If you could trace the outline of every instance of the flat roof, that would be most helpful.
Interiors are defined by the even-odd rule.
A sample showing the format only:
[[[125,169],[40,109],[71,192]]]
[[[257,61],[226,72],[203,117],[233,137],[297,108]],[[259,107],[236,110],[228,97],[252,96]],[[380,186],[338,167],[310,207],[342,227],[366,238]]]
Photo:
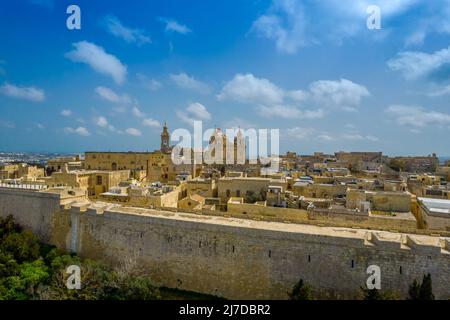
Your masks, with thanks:
[[[450,200],[441,199],[429,198],[419,197],[419,202],[420,200],[430,212],[449,214],[450,214]]]

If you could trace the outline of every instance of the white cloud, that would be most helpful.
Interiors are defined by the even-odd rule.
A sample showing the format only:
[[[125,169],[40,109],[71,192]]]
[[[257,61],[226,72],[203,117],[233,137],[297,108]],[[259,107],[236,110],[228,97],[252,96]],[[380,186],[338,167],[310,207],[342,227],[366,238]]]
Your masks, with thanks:
[[[165,29],[166,32],[174,32],[182,34],[186,34],[192,32],[192,30],[185,25],[179,23],[175,20],[173,19],[169,19],[161,18],[160,21],[165,23],[166,24]]]
[[[156,91],[160,90],[163,86],[161,82],[160,82],[155,79],[150,79],[146,76],[140,73],[138,73],[137,76],[138,79],[143,85],[145,87],[151,91]]]
[[[429,125],[450,125],[450,114],[446,113],[439,112],[426,110],[422,107],[418,106],[396,105],[390,105],[385,111],[390,115],[396,118],[397,123],[404,126],[409,126],[417,128],[421,128],[425,127]]]
[[[43,124],[39,123],[37,123],[36,126],[38,129],[43,130],[45,129],[45,126]]]
[[[121,63],[119,59],[108,53],[101,47],[96,45],[96,44],[85,41],[81,41],[73,44],[76,49],[65,54],[65,57],[73,61],[87,64],[98,73],[111,76],[117,84],[122,84],[125,80],[127,73],[127,67]]]
[[[151,43],[150,37],[146,36],[142,30],[125,27],[118,18],[112,15],[107,15],[102,21],[106,30],[115,36],[129,43],[136,43],[140,45]]]
[[[360,103],[362,98],[370,95],[370,94],[366,87],[345,79],[341,79],[340,81],[333,81],[323,80],[314,82],[310,86],[310,91],[312,99],[321,103],[321,105],[329,107],[336,107],[343,110],[350,111],[354,110]]]
[[[328,4],[330,10],[332,10],[341,14],[349,15],[357,17],[367,17],[368,15],[366,11],[369,6],[374,5],[380,7],[382,15],[386,18],[397,15],[403,13],[419,2],[424,0],[360,0],[356,1],[352,0],[328,0],[323,4]]]
[[[197,80],[193,77],[190,76],[185,73],[181,73],[177,74],[170,74],[170,78],[175,85],[177,85],[179,88],[191,90],[198,92],[202,94],[206,94],[210,93],[211,89],[208,85],[202,82]]]
[[[257,109],[260,115],[267,118],[279,117],[287,119],[301,118],[306,119],[317,119],[325,117],[325,113],[322,109],[314,110],[307,110],[303,111],[298,108],[294,106],[282,105],[275,105],[273,106],[258,106]]]
[[[115,127],[109,123],[107,119],[105,117],[101,116],[98,117],[94,119],[94,120],[97,126],[104,129],[108,129],[108,130],[113,132],[116,131]]]
[[[103,99],[110,102],[117,103],[123,103],[127,104],[131,102],[131,98],[127,95],[120,95],[116,93],[116,92],[109,88],[101,86],[100,86],[95,89],[96,93]]]
[[[374,142],[379,141],[380,140],[376,137],[371,135],[363,135],[356,133],[347,133],[345,134],[338,135],[337,134],[336,139],[342,140],[346,140],[361,141],[366,140]]]
[[[288,138],[299,139],[308,139],[312,137],[312,136],[316,134],[316,130],[312,128],[296,127],[292,127],[294,128],[289,128],[285,130],[285,134]]]
[[[84,127],[80,127],[76,128],[67,127],[63,130],[67,133],[73,134],[77,134],[81,136],[90,136],[90,132]]]
[[[62,116],[67,117],[71,116],[72,115],[72,111],[68,109],[63,109],[60,113]]]
[[[207,110],[205,106],[197,102],[198,103],[193,103],[188,106],[185,111],[178,110],[176,113],[177,117],[182,121],[191,125],[193,125],[194,120],[195,121],[200,121],[209,120],[211,119],[211,115]]]
[[[13,84],[5,83],[0,88],[0,93],[10,97],[26,100],[34,102],[41,102],[45,100],[45,94],[43,90],[33,87],[23,87],[17,86]]]
[[[273,104],[282,103],[284,96],[284,91],[280,88],[268,80],[263,78],[257,78],[252,74],[236,74],[232,80],[226,83],[218,97],[219,100],[232,100],[244,103]]]
[[[98,126],[103,127],[103,128],[108,126],[108,122],[105,117],[101,116],[97,118],[96,122]]]
[[[143,120],[142,125],[151,127],[155,128],[159,128],[162,127],[160,122],[151,118],[147,118]]]
[[[140,136],[142,135],[141,131],[135,128],[129,128],[125,130],[126,133],[133,136]]]
[[[401,52],[399,53],[397,58],[389,60],[387,64],[392,70],[400,72],[408,80],[413,80],[421,78],[432,78],[435,80],[448,80],[450,77],[450,72],[449,68],[450,62],[450,47],[449,47],[430,54],[429,53],[413,51]]]
[[[403,20],[401,24],[387,23],[419,6],[427,13],[426,17],[438,32],[450,31],[450,24],[447,20],[450,16],[450,8],[446,14],[442,13],[444,5],[441,1],[415,0],[320,0],[313,1],[291,0],[272,0],[271,4],[264,13],[253,22],[250,31],[275,43],[276,49],[280,52],[288,54],[294,54],[304,47],[324,43],[332,43],[341,44],[345,38],[360,36],[370,37],[375,41],[385,38],[393,28],[400,30],[407,24]],[[369,33],[366,26],[366,20],[368,16],[367,9],[370,5],[375,5],[381,8],[382,29]],[[419,24],[414,21],[414,25],[406,25],[411,29],[420,30]],[[408,41],[420,42],[420,37],[416,35]]]
[[[303,7],[300,1],[284,0],[274,0],[271,7],[266,13],[253,22],[252,31],[254,31],[261,36],[275,41],[277,50],[281,52],[291,54],[297,52],[299,48],[309,45],[310,41],[306,36],[307,28],[307,16]]]
[[[283,133],[287,138],[303,140],[315,140],[328,142],[335,141],[340,141],[344,140],[351,141],[359,141],[376,142],[380,140],[372,135],[366,135],[360,134],[356,132],[348,133],[334,133],[323,131],[318,130],[314,128],[306,127],[295,127],[284,130],[283,129]]]
[[[186,110],[193,116],[198,119],[205,120],[209,120],[211,119],[211,115],[207,110],[204,105],[201,104],[197,102],[196,103],[192,103],[188,106]]]
[[[261,115],[271,117],[276,116],[288,119],[291,118],[307,118],[311,119],[324,117],[326,109],[332,108],[347,111],[355,111],[361,102],[362,98],[369,96],[370,94],[366,87],[345,79],[337,81],[324,80],[313,82],[309,87],[309,91],[297,90],[288,91],[279,87],[267,79],[261,78],[257,78],[251,74],[237,74],[232,80],[226,83],[218,96],[218,100],[231,100],[243,103],[257,105],[257,109]],[[297,105],[299,103],[307,103],[318,108],[311,110],[304,110]]]
[[[134,106],[132,110],[133,115],[139,118],[144,118],[146,116],[145,113],[142,112],[138,107]]]

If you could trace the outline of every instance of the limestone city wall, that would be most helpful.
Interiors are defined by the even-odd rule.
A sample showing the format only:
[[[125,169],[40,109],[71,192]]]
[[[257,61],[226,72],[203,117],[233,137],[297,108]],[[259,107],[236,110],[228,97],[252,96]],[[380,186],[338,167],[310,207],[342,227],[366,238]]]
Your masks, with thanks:
[[[446,238],[339,228],[257,221],[124,207],[112,204],[102,208],[97,204],[87,205],[67,204],[61,208],[57,194],[0,189],[0,212],[2,216],[13,214],[18,222],[31,229],[43,240],[64,249],[76,252],[81,256],[104,260],[112,264],[131,257],[144,268],[157,284],[169,287],[195,291],[229,298],[244,299],[285,299],[295,283],[301,278],[311,285],[320,298],[355,297],[367,280],[366,268],[373,263],[381,267],[381,289],[397,291],[405,296],[413,279],[421,279],[424,273],[431,272],[434,292],[437,299],[450,299],[450,239]]]
[[[84,257],[97,258],[101,257],[113,264],[128,257],[134,257],[140,266],[144,266],[152,278],[160,285],[238,299],[287,299],[287,293],[300,278],[311,284],[319,297],[338,297],[355,298],[367,279],[366,268],[372,264],[380,265],[382,273],[382,289],[395,291],[406,297],[410,284],[416,279],[421,279],[424,273],[431,272],[434,292],[438,299],[450,299],[450,241],[443,238],[424,236],[410,236],[393,233],[299,225],[204,216],[142,209],[117,207],[103,208],[82,208],[72,207],[59,214],[59,229],[66,229],[65,237],[53,238],[54,243],[72,249]]]

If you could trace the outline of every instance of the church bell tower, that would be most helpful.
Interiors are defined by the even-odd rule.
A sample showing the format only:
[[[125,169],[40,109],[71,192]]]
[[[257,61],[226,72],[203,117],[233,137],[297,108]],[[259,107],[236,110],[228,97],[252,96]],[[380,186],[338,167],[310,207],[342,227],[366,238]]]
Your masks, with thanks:
[[[161,152],[165,153],[169,153],[170,151],[170,134],[169,134],[166,122],[164,124],[163,131],[161,134],[161,149],[160,147]]]

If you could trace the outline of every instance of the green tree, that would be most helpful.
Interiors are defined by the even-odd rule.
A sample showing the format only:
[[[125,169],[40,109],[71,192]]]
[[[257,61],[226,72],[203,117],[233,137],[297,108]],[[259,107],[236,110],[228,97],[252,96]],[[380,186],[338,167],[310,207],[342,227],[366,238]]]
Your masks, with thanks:
[[[364,297],[362,298],[365,300],[384,300],[378,289],[366,289],[362,287],[361,289],[363,292]]]
[[[313,299],[312,294],[312,290],[310,286],[303,281],[303,279],[300,279],[295,285],[290,293],[288,293],[290,300],[311,300]]]
[[[409,300],[434,300],[435,298],[433,293],[432,292],[432,283],[431,276],[428,272],[428,274],[423,276],[423,278],[422,283],[420,283],[416,280],[414,280],[413,284],[410,286],[409,291]]]
[[[398,300],[399,298],[397,294],[388,291],[384,292],[380,290],[374,289],[367,289],[363,287],[361,287],[361,289],[363,293],[363,299],[366,300]]]
[[[19,233],[14,232],[9,234],[5,237],[0,245],[1,249],[11,254],[18,263],[21,263],[27,261],[33,261],[39,258],[39,251],[40,247],[37,238],[29,231],[23,231]]]

